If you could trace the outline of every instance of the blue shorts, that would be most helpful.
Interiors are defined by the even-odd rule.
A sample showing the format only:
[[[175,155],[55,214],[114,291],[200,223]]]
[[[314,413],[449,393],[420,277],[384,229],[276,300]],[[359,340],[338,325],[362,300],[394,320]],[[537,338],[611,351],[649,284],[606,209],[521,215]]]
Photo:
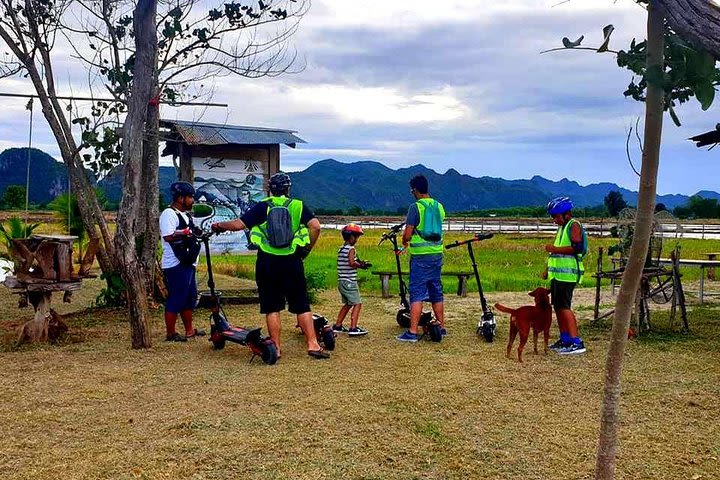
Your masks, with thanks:
[[[410,261],[409,288],[410,303],[428,301],[435,303],[443,301],[443,289],[441,279],[441,270],[443,263],[443,258],[442,254],[432,254],[428,255],[412,255]]]
[[[166,301],[165,311],[172,313],[179,313],[186,310],[193,310],[197,303],[198,294],[195,275],[195,267],[191,265],[179,265],[163,270],[168,293],[168,297]]]

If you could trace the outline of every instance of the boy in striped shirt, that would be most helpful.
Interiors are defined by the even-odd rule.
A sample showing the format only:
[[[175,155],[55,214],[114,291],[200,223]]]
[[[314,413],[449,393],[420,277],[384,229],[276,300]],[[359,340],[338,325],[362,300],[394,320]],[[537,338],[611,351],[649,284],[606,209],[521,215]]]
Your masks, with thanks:
[[[346,333],[350,336],[360,336],[368,334],[367,330],[357,325],[362,306],[357,279],[357,268],[365,269],[369,268],[370,264],[361,260],[356,256],[355,245],[363,233],[362,228],[358,225],[351,223],[342,228],[341,232],[344,240],[344,245],[339,249],[337,259],[338,287],[343,305],[340,309],[336,323],[333,327],[334,332]],[[349,330],[343,326],[343,322],[349,311],[351,314],[351,321]]]

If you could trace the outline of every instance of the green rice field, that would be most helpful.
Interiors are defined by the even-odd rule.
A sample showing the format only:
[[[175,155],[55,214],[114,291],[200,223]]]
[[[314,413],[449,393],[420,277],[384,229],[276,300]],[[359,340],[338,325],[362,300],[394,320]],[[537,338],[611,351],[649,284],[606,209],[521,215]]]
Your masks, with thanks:
[[[484,291],[519,291],[530,290],[545,283],[540,276],[544,269],[547,256],[543,245],[553,242],[550,236],[535,235],[499,234],[488,240],[474,243],[473,247]],[[378,245],[383,230],[367,230],[356,245],[359,257],[374,264],[369,270],[357,272],[362,292],[380,292],[379,278],[371,271],[392,271],[396,270],[392,247],[388,241]],[[336,251],[342,244],[340,233],[334,230],[324,229],[315,248],[306,261],[306,271],[309,276],[324,278],[324,288],[336,288]],[[718,251],[720,240],[680,239],[666,239],[663,243],[662,257],[669,257],[671,250],[679,243],[682,258],[707,259],[702,253]],[[214,268],[223,273],[249,279],[254,279],[255,255],[221,255],[213,258]],[[593,285],[594,279],[590,276],[597,271],[598,248],[603,247],[605,252],[611,246],[617,244],[617,239],[590,237],[589,253],[585,260],[586,272],[584,286]],[[467,248],[459,247],[446,252],[444,270],[449,272],[472,271]],[[445,244],[471,237],[469,233],[446,233]],[[698,280],[699,268],[684,268],[682,274],[687,281]],[[457,288],[456,277],[443,277],[445,292],[454,292]],[[604,254],[603,271],[614,268],[610,258]],[[407,272],[409,255],[401,255],[402,270]],[[393,278],[391,282],[391,291],[397,291],[397,281]],[[478,291],[473,279],[469,285],[469,291]]]

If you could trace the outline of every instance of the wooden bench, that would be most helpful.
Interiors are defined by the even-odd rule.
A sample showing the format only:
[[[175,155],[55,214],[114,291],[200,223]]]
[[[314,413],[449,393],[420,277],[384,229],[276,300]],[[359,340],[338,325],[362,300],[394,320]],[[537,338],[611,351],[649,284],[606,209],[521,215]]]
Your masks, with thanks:
[[[468,279],[473,275],[473,272],[441,272],[441,276],[454,276],[458,278],[458,284],[457,295],[463,297],[467,297],[467,289]],[[390,280],[392,277],[397,275],[397,271],[372,271],[371,274],[379,276],[381,281],[382,295],[383,298],[390,298]],[[403,271],[402,274],[407,279],[408,272]]]

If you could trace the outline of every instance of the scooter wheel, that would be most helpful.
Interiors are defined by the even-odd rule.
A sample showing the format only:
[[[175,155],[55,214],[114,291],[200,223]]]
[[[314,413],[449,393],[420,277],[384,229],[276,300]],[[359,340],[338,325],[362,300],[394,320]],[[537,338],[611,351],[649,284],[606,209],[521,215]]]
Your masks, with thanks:
[[[409,311],[405,309],[402,309],[397,312],[396,319],[396,321],[399,326],[403,328],[409,328],[410,326],[410,315]]]
[[[335,333],[330,326],[325,326],[321,332],[321,341],[323,342],[325,350],[334,351],[336,344],[336,340]]]
[[[432,322],[426,326],[429,334],[431,341],[438,343],[442,341],[442,336],[441,327],[439,322]]]
[[[213,348],[217,350],[221,350],[225,348],[226,341],[221,335],[217,334],[211,334],[210,341],[212,342]]]
[[[495,336],[495,326],[493,325],[487,324],[480,327],[478,333],[481,334],[487,343],[493,343]]]
[[[278,359],[278,355],[276,345],[271,339],[267,338],[263,340],[260,346],[260,355],[263,362],[268,365],[274,365]]]

